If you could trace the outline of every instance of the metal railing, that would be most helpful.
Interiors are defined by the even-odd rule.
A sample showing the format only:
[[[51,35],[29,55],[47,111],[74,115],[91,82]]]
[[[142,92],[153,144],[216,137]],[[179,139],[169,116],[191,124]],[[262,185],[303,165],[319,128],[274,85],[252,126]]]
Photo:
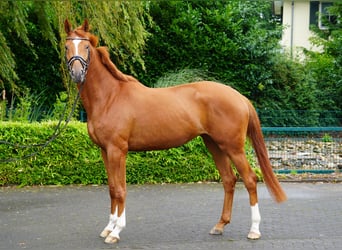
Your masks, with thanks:
[[[267,127],[342,127],[342,110],[278,110],[262,109],[257,110],[262,126]]]
[[[272,166],[275,172],[280,173],[301,173],[305,172],[318,173],[330,173],[342,170],[342,127],[264,127],[263,130],[264,136]]]

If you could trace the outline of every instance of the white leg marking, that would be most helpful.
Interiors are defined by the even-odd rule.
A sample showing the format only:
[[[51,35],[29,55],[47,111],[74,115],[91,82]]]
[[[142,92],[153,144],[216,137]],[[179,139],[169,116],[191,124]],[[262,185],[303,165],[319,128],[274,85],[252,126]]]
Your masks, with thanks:
[[[257,203],[253,206],[251,206],[251,217],[252,223],[249,235],[248,234],[248,238],[252,239],[256,239],[260,238],[261,234],[259,230],[259,226],[261,219],[260,213],[259,210],[258,203]]]
[[[109,222],[107,226],[106,225],[105,230],[112,231],[113,231],[114,228],[116,224],[118,218],[117,215],[117,210],[114,214],[110,214]]]
[[[120,217],[117,217],[116,223],[116,224],[113,230],[110,234],[109,236],[119,239],[120,239],[119,235],[122,230],[126,225],[126,220],[125,209],[124,209]],[[117,216],[117,208],[115,214]]]
[[[117,214],[110,214],[109,219],[109,221],[107,225],[103,230],[100,235],[100,237],[105,238],[112,232],[116,224],[117,220]]]

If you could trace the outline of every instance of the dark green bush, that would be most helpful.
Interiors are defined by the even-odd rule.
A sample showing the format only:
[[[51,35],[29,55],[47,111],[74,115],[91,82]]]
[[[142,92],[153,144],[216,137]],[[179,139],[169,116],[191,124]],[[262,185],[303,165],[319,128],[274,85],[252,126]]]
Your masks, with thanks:
[[[107,177],[99,150],[89,139],[86,128],[86,124],[73,121],[59,137],[45,148],[37,147],[22,148],[0,143],[0,185],[55,185],[78,184],[107,184]],[[170,183],[208,181],[219,181],[220,177],[200,137],[196,139],[178,148],[160,151],[134,152],[129,153],[127,160],[127,182],[133,184],[156,183]],[[9,141],[18,145],[26,145],[45,142],[53,133],[57,122],[35,123],[25,123],[3,122],[0,126],[0,141]],[[28,159],[11,162],[3,162],[3,160],[11,158],[20,158],[38,151],[36,155]],[[253,152],[248,146],[248,157],[254,167]]]
[[[268,80],[272,73],[272,58],[278,54],[279,42],[282,32],[279,26],[271,15],[271,2],[261,0],[255,1],[171,1],[161,0],[163,1],[151,1],[149,12],[155,23],[149,30],[151,35],[146,44],[146,52],[144,56],[146,71],[137,72],[137,76],[140,81],[149,86],[153,86],[160,77],[167,73],[185,69],[199,69],[204,72],[208,72],[215,78],[234,87],[252,99],[260,94],[258,86]]]

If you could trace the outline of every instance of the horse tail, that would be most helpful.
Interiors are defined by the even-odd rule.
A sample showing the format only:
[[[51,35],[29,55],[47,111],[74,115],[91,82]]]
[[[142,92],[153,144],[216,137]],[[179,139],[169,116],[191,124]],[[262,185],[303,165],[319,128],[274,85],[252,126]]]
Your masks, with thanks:
[[[248,126],[247,135],[250,139],[252,143],[254,149],[263,175],[264,180],[269,191],[271,195],[275,200],[277,202],[281,202],[286,201],[287,197],[274,173],[270,162],[268,156],[266,147],[261,129],[260,121],[258,117],[257,113],[252,104],[248,100],[249,112],[249,122]]]

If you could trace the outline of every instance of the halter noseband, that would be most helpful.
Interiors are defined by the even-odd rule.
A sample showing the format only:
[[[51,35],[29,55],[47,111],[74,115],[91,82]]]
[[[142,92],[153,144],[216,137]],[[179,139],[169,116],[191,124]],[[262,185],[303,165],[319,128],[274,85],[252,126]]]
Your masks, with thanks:
[[[81,56],[76,55],[71,57],[67,62],[67,66],[70,73],[72,70],[72,66],[75,61],[78,60],[81,64],[85,74],[87,73],[88,68],[90,61],[90,51],[88,48],[88,51],[87,60],[86,60]],[[88,38],[76,37],[67,37],[66,40],[80,40],[89,41],[89,39]]]

